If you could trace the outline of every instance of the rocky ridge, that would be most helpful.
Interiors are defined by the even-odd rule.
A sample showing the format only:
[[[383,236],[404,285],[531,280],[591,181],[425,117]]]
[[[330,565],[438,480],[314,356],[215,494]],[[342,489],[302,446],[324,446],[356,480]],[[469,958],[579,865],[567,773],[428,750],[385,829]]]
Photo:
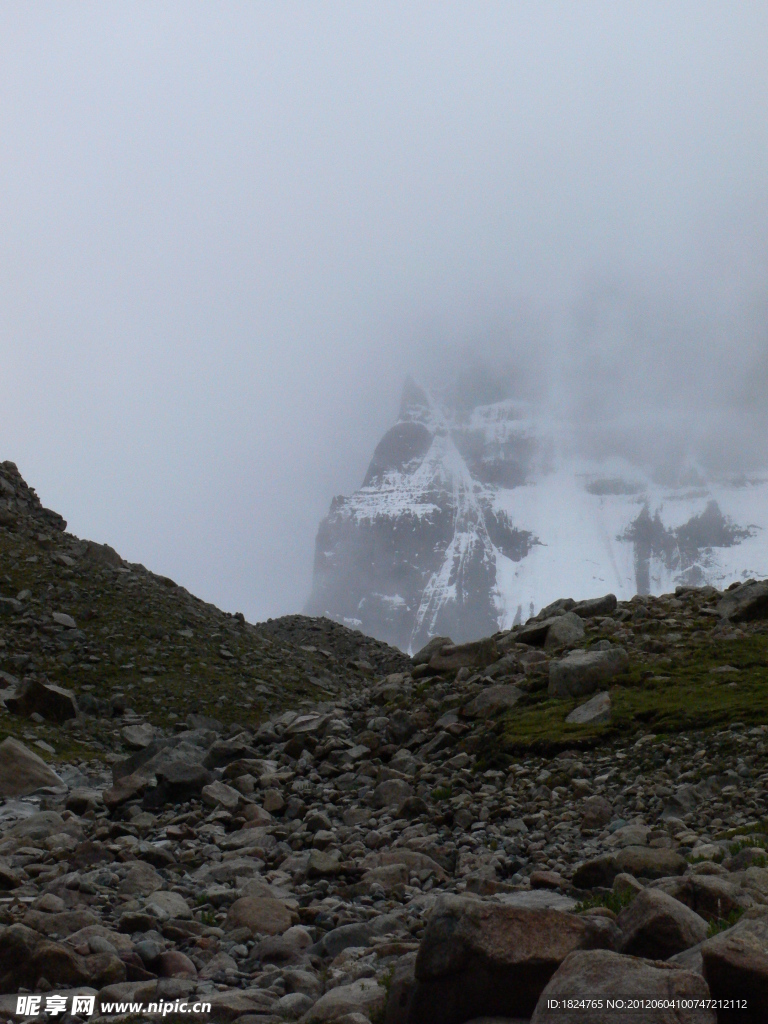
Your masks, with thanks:
[[[768,732],[765,687],[768,668],[768,583],[752,582],[725,591],[686,587],[660,598],[559,600],[526,623],[466,645],[435,636],[411,660],[346,629],[300,617],[249,628],[130,567],[146,589],[135,609],[137,627],[152,587],[206,616],[199,643],[218,644],[228,623],[227,649],[271,641],[297,666],[282,705],[242,715],[243,690],[260,685],[223,657],[220,677],[234,687],[218,709],[183,703],[197,696],[191,671],[179,691],[162,683],[165,705],[113,702],[113,668],[87,670],[85,691],[78,670],[51,678],[46,670],[59,665],[59,634],[41,628],[73,610],[19,597],[1,621],[7,651],[28,651],[27,673],[6,692],[0,763],[0,982],[0,1013],[14,1020],[16,991],[89,991],[97,997],[97,1018],[107,1002],[194,998],[210,1000],[212,1021],[270,1024],[281,1021],[412,1024],[462,1024],[469,1021],[763,1021],[768,1015]],[[706,1008],[622,1013],[582,1003],[566,1011],[546,1008],[550,998],[748,999],[748,1011]],[[37,553],[34,572],[91,571],[42,559],[30,515],[0,540]],[[317,626],[339,669],[308,684],[297,667],[320,651]]]

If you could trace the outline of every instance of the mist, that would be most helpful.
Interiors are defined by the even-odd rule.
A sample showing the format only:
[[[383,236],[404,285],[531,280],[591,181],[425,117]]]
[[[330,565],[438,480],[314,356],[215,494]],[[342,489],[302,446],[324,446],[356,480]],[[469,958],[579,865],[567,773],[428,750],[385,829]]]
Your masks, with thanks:
[[[0,11],[0,458],[14,461],[46,505],[64,514],[73,533],[101,541],[250,621],[301,610],[309,592],[315,531],[333,496],[359,487],[376,443],[394,420],[405,375],[448,389],[467,365],[481,363],[547,416],[571,423],[575,449],[591,455],[617,451],[667,468],[694,463],[713,474],[764,470],[768,401],[768,8],[761,2],[417,2],[251,3],[5,4]]]

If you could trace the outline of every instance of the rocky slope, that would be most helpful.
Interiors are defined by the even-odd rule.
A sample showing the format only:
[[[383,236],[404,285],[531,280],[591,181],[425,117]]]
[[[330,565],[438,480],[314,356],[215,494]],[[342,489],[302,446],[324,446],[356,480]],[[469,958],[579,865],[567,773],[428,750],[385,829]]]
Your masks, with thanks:
[[[620,598],[673,590],[676,585],[726,585],[738,580],[768,575],[768,477],[707,479],[694,465],[675,472],[652,469],[622,445],[626,425],[610,424],[590,443],[601,456],[589,459],[577,454],[569,425],[541,420],[530,404],[513,399],[468,401],[464,392],[437,399],[410,381],[405,387],[399,419],[378,445],[361,488],[349,497],[336,497],[317,534],[313,589],[307,608],[310,614],[325,615],[408,650],[417,650],[430,635],[447,633],[459,641],[475,639],[524,620],[569,590],[588,598],[611,590]]]
[[[283,675],[259,674],[276,691],[274,708],[244,712],[244,702],[257,682],[210,646],[195,646],[234,688],[213,716],[188,706],[196,675],[178,689],[163,683],[163,707],[148,701],[129,710],[111,697],[114,668],[101,660],[75,696],[80,670],[49,680],[60,658],[52,604],[7,603],[2,629],[7,651],[17,651],[32,618],[39,645],[27,643],[27,678],[6,695],[0,766],[0,988],[0,1014],[14,1020],[17,991],[94,993],[97,1019],[116,1020],[108,1005],[120,1001],[209,1001],[208,1020],[246,1024],[335,1021],[351,1024],[462,1024],[469,1021],[754,1022],[768,1020],[768,703],[768,583],[749,582],[721,593],[710,586],[628,601],[562,599],[525,624],[462,646],[438,635],[411,659],[339,626],[298,617],[247,628],[130,566],[141,582],[141,602],[122,601],[121,621],[135,613],[137,653],[144,607],[157,600],[151,618],[191,604],[206,618],[185,641],[215,643],[254,661],[281,646]],[[36,551],[35,572],[92,571],[49,562],[66,538],[39,554],[32,507],[1,540]],[[607,1008],[607,1000],[636,997],[666,1001],[638,1012]],[[307,681],[298,667],[321,657],[328,665],[322,685]],[[737,1013],[706,1000],[748,1000]],[[578,1001],[553,1011],[547,1000],[567,998]]]

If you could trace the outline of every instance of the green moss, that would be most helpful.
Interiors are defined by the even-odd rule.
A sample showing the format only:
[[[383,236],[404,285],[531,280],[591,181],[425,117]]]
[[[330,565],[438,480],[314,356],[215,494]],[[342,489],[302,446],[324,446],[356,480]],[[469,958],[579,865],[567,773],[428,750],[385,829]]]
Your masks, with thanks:
[[[587,897],[576,905],[574,909],[575,914],[581,912],[596,908],[607,908],[617,915],[626,907],[630,904],[635,897],[636,893],[630,889],[626,889],[619,893],[611,892],[600,895],[598,894]]]
[[[513,753],[538,752],[546,753],[560,749],[590,747],[614,738],[626,739],[637,733],[675,734],[685,731],[712,729],[738,721],[748,726],[768,723],[768,637],[762,632],[740,639],[715,642],[711,640],[687,647],[663,662],[648,663],[641,654],[634,656],[629,670],[610,691],[612,714],[610,723],[595,725],[570,725],[564,719],[582,700],[562,700],[550,698],[542,687],[535,688],[504,716],[501,744]],[[710,669],[728,664],[739,669],[738,673],[713,673]]]

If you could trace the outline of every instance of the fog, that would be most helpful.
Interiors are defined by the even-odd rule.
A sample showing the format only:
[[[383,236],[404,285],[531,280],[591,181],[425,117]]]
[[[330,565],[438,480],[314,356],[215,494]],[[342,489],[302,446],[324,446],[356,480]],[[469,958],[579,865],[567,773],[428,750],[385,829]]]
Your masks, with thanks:
[[[250,621],[301,609],[309,592],[315,530],[333,495],[359,487],[374,446],[394,419],[405,374],[445,387],[470,359],[513,376],[520,394],[573,425],[577,448],[595,453],[612,444],[649,459],[663,442],[668,459],[695,458],[711,472],[751,470],[766,463],[768,327],[768,7],[760,0],[494,2],[90,3],[57,2],[0,6],[0,459],[11,459],[76,534],[102,541]]]

